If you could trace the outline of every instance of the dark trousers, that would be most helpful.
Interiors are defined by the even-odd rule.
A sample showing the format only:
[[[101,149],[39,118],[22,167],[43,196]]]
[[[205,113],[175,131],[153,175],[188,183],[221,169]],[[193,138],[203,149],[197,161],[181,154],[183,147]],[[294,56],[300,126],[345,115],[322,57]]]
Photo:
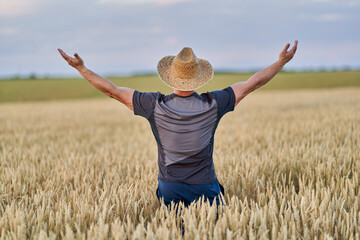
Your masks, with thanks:
[[[215,199],[217,205],[223,204],[220,198],[220,193],[224,194],[224,189],[223,187],[216,178],[214,182],[207,184],[192,184],[180,183],[166,182],[158,179],[158,187],[156,192],[158,199],[163,198],[166,206],[169,206],[172,202],[176,203],[183,202],[185,206],[188,206],[191,202],[196,201],[203,196],[205,201],[208,199],[211,205]]]

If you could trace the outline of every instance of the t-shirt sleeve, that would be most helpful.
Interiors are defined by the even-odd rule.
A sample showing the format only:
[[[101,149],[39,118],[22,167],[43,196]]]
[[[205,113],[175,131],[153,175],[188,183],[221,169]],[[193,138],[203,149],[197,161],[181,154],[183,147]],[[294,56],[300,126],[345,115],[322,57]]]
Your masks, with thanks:
[[[148,119],[153,112],[155,107],[156,99],[158,93],[152,92],[140,92],[136,90],[135,89],[133,96],[133,106],[134,114],[142,116]]]
[[[220,118],[228,112],[234,110],[236,97],[235,98],[235,94],[231,86],[228,87],[222,90],[220,90],[209,92],[215,99],[217,103],[218,107],[218,113]]]

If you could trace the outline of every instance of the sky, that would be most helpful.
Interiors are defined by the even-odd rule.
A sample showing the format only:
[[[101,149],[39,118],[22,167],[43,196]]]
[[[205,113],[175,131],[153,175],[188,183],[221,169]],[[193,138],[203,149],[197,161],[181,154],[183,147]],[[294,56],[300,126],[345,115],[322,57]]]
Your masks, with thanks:
[[[198,58],[206,59],[211,63],[216,71],[244,71],[260,69],[270,65],[277,60],[280,52],[288,42],[292,44],[295,40],[299,41],[298,50],[293,60],[286,65],[284,69],[293,70],[324,68],[360,68],[360,0],[197,0],[0,0],[0,77],[34,75],[41,76],[76,76],[77,72],[68,65],[57,52],[58,47],[70,55],[76,52],[83,58],[87,67],[100,74],[114,75],[156,72],[156,64],[162,57],[179,53],[183,47],[191,47]]]

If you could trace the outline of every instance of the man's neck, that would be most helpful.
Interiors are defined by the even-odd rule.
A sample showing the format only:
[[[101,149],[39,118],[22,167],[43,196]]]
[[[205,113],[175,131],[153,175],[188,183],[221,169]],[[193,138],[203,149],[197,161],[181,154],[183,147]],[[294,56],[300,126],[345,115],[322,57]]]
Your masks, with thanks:
[[[174,89],[173,93],[177,94],[175,95],[185,96],[189,96],[195,92],[195,90],[187,91],[178,90]]]

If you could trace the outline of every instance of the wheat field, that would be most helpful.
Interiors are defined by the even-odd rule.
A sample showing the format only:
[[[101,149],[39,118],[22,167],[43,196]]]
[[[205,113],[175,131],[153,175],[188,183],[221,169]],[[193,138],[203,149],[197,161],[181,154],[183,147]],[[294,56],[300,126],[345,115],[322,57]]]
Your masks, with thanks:
[[[360,88],[340,88],[334,89],[253,92],[242,101],[234,111],[229,113],[221,120],[215,136],[214,164],[219,181],[225,188],[225,206],[212,206],[207,202],[193,204],[179,215],[175,209],[168,209],[158,202],[155,192],[157,185],[157,149],[148,122],[112,99],[70,100],[0,104],[0,239],[265,239],[360,239]],[[182,221],[184,225],[184,234],[179,226]]]

